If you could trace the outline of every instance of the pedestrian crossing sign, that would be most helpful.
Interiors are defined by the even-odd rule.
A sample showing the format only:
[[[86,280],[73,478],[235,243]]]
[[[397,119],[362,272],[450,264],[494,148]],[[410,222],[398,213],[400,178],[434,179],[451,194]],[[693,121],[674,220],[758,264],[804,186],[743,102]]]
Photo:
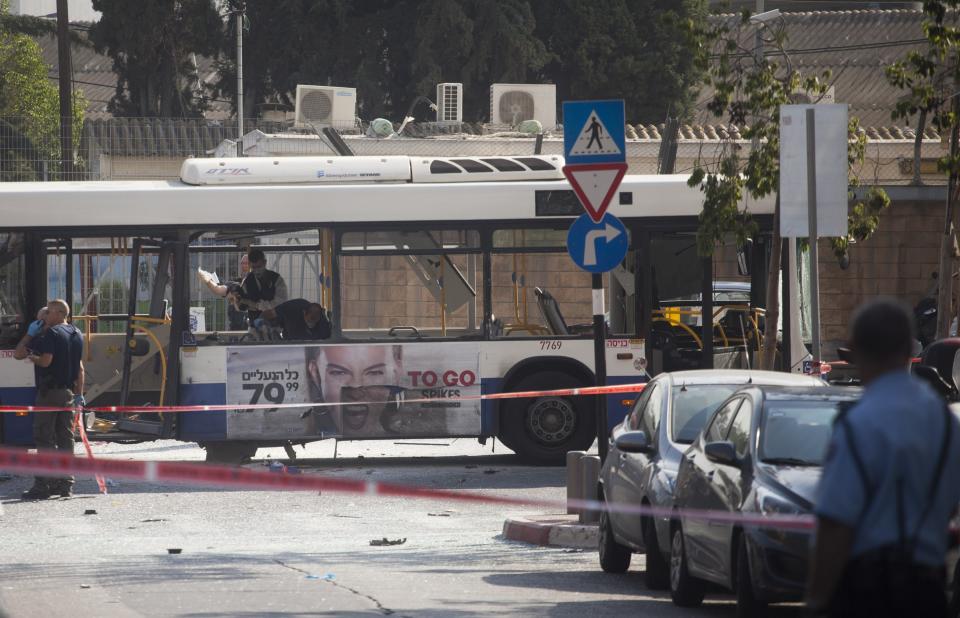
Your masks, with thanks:
[[[625,119],[624,102],[620,100],[601,100],[597,101],[576,101],[563,103],[563,116],[565,159],[567,165],[625,162]]]

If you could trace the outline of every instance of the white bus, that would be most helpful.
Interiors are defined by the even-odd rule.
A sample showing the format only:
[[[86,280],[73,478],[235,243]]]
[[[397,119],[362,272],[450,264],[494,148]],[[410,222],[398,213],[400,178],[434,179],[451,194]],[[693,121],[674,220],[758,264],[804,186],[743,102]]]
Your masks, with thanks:
[[[596,437],[595,406],[590,397],[542,397],[482,402],[475,395],[594,385],[590,275],[577,269],[566,253],[566,230],[582,210],[561,172],[563,159],[553,156],[448,158],[394,157],[191,159],[184,163],[180,181],[0,183],[0,405],[30,404],[34,398],[33,367],[12,358],[12,348],[46,298],[66,297],[86,338],[87,405],[149,405],[303,403],[303,407],[98,418],[91,426],[96,440],[143,440],[163,437],[201,443],[212,461],[235,461],[253,456],[258,446],[298,444],[321,439],[496,437],[527,460],[560,462],[567,450],[588,448]],[[701,289],[702,262],[691,247],[703,196],[679,176],[626,176],[609,210],[624,221],[631,235],[628,259],[605,278],[607,306],[607,384],[645,382],[648,357],[657,359],[657,369],[670,368],[670,358],[695,367],[703,342],[694,330],[655,309],[655,297],[679,298]],[[269,267],[285,279],[289,299],[302,298],[325,307],[332,326],[329,339],[298,342],[273,329],[264,338],[198,280],[198,271],[215,272],[222,281],[243,277],[244,254],[253,247],[265,251]],[[0,414],[0,443],[29,444],[30,417]],[[629,396],[607,397],[608,425],[621,421],[631,402]],[[733,333],[718,331],[712,344],[736,348]],[[757,220],[768,221],[771,203],[750,205]],[[657,339],[657,351],[645,349],[645,336]]]

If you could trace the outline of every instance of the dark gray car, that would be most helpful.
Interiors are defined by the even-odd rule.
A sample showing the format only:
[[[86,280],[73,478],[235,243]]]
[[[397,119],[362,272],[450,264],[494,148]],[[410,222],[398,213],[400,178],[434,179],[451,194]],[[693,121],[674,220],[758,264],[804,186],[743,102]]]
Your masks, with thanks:
[[[737,389],[749,384],[825,387],[825,382],[813,377],[776,372],[741,370],[697,370],[660,374],[647,385],[623,422],[612,430],[610,449],[599,478],[598,499],[613,505],[650,505],[669,508],[673,505],[673,489],[682,453],[696,438],[712,412]],[[605,509],[601,512],[599,553],[601,567],[608,572],[624,572],[629,568],[632,552],[647,552],[645,583],[651,589],[667,589],[669,582],[667,559],[669,555],[670,517],[645,517],[617,511],[615,507],[612,511]]]
[[[671,520],[670,597],[679,606],[695,606],[702,603],[706,581],[736,591],[739,617],[762,615],[768,603],[801,600],[805,583],[810,533],[698,518],[690,515],[699,510],[765,515],[798,515],[811,513],[815,491],[835,417],[841,406],[852,404],[860,395],[859,388],[837,387],[818,389],[756,386],[740,389],[719,407],[692,446],[682,456],[673,500],[680,516]]]

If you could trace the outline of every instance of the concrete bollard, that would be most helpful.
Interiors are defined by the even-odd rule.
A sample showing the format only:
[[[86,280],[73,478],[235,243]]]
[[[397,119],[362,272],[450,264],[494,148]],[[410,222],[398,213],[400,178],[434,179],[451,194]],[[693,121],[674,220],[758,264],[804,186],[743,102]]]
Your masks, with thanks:
[[[587,500],[596,500],[596,489],[599,477],[601,465],[601,461],[599,456],[585,456],[580,459],[581,482],[584,492],[583,498]],[[598,523],[600,516],[599,510],[593,509],[581,509],[579,513],[579,521],[583,524]]]
[[[571,505],[571,500],[583,500],[584,493],[580,471],[580,459],[586,455],[586,451],[569,451],[566,455],[566,470],[567,478],[566,482],[567,494],[567,508],[566,512],[569,514],[579,514],[579,508]]]

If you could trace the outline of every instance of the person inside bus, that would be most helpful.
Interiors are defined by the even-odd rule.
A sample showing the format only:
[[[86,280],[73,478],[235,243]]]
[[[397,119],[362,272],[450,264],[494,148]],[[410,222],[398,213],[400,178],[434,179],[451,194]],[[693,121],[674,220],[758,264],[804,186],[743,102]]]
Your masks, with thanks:
[[[284,340],[302,341],[328,339],[331,334],[331,324],[326,311],[319,303],[314,303],[302,298],[285,301],[273,309],[264,310],[263,318],[269,321],[273,327],[280,329]]]
[[[247,330],[248,326],[246,313],[248,309],[240,287],[242,279],[250,270],[248,257],[245,253],[240,260],[240,279],[229,281],[221,284],[214,274],[198,268],[198,277],[214,295],[227,298],[227,315],[228,329],[234,331]]]
[[[279,273],[266,268],[266,258],[264,252],[259,249],[250,249],[247,255],[251,271],[240,282],[241,297],[247,305],[251,307],[247,311],[248,320],[252,323],[266,310],[270,310],[287,301],[287,287],[285,281]]]

